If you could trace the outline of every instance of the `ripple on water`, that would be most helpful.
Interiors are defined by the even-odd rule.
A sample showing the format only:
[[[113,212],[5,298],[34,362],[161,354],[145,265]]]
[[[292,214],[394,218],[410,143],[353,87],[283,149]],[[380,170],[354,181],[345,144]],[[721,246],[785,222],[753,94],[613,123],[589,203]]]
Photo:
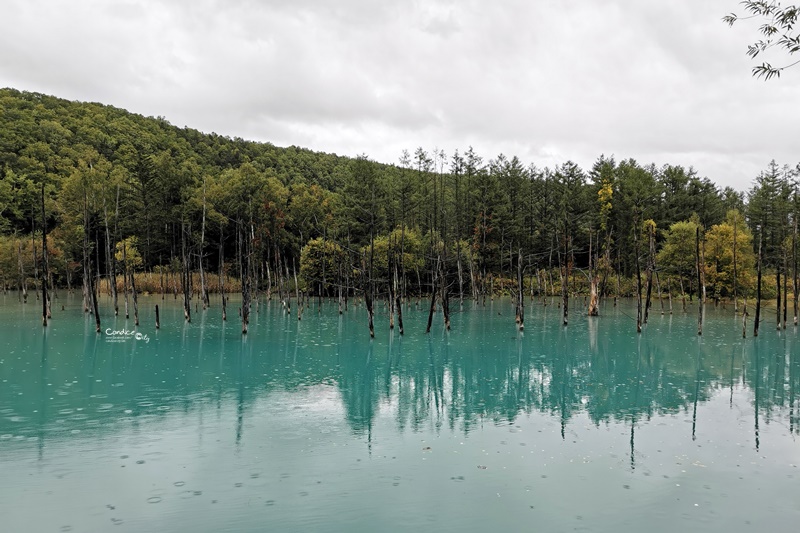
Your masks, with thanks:
[[[162,498],[158,496],[152,496],[146,500],[147,503],[152,504],[156,504],[161,502],[162,500]]]

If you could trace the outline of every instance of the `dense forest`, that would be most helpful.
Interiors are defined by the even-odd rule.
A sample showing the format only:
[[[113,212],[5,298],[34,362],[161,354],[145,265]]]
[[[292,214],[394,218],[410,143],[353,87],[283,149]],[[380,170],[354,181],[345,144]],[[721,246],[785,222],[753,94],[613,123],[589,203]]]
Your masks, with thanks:
[[[769,163],[746,193],[719,187],[690,168],[674,164],[659,166],[601,155],[588,170],[568,161],[554,168],[539,168],[502,154],[486,159],[469,147],[451,154],[420,148],[398,154],[397,164],[381,164],[364,155],[353,159],[294,147],[285,148],[173,126],[164,118],[145,117],[106,105],[72,101],[4,88],[0,92],[0,282],[4,291],[17,290],[23,302],[32,290],[42,302],[44,322],[50,312],[48,288],[82,288],[85,308],[101,326],[96,294],[106,292],[112,297],[114,314],[132,298],[135,315],[137,293],[172,294],[183,299],[186,320],[191,320],[192,306],[209,306],[209,293],[220,293],[223,316],[229,292],[241,294],[239,313],[246,333],[251,300],[277,295],[290,310],[294,297],[299,319],[310,297],[334,297],[342,307],[354,296],[364,301],[372,333],[375,301],[386,301],[392,327],[402,328],[402,303],[412,298],[430,297],[430,315],[439,310],[447,327],[451,301],[484,300],[498,294],[510,294],[517,306],[516,321],[523,328],[525,300],[556,296],[567,324],[571,296],[584,296],[582,313],[597,314],[601,297],[635,296],[638,303],[637,326],[644,324],[655,300],[687,307],[687,300],[730,302],[746,319],[747,300],[756,301],[756,329],[762,298],[778,302],[777,327],[785,327],[791,302],[797,323],[797,191],[800,168]]]

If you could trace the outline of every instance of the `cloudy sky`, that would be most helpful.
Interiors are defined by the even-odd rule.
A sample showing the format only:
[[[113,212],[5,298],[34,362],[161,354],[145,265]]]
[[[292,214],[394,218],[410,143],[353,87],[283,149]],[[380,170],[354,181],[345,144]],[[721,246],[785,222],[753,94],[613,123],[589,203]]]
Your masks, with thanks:
[[[718,184],[744,190],[771,159],[794,166],[800,159],[796,126],[800,121],[800,65],[769,82],[752,79],[745,46],[756,38],[755,26],[742,21],[730,29],[720,17],[739,8],[737,0],[390,0],[2,0],[3,30],[0,34],[0,85],[82,101],[98,101],[207,132],[349,155],[366,154],[379,161],[396,162],[402,150],[443,148],[448,154],[471,146],[487,160],[501,153],[541,167],[556,165],[570,159],[587,168],[602,154],[648,163],[689,165]]]

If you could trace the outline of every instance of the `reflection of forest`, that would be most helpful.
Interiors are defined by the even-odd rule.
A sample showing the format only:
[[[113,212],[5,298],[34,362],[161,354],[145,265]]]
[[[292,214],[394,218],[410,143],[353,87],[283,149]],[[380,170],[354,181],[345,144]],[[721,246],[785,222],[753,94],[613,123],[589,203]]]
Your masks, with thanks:
[[[585,411],[593,422],[648,419],[652,416],[696,409],[719,390],[744,386],[749,390],[756,408],[767,421],[776,416],[786,416],[793,432],[798,434],[796,393],[800,387],[800,357],[796,354],[752,344],[726,349],[694,343],[693,353],[674,349],[669,343],[656,343],[643,338],[633,339],[628,346],[617,344],[613,352],[602,344],[594,350],[570,350],[573,341],[562,335],[550,340],[538,350],[525,349],[522,341],[516,341],[516,352],[494,357],[474,352],[462,355],[440,343],[428,342],[427,349],[411,353],[395,346],[383,357],[368,355],[341,359],[339,384],[348,420],[355,431],[362,431],[371,423],[378,410],[386,406],[395,409],[398,427],[415,429],[426,423],[467,431],[482,420],[513,422],[519,414],[537,411],[559,418],[565,425],[576,414]]]
[[[445,427],[466,433],[483,421],[512,422],[523,413],[540,412],[558,418],[565,427],[576,414],[585,413],[596,424],[606,421],[642,421],[656,415],[694,411],[720,390],[745,388],[764,423],[780,417],[794,434],[800,433],[797,410],[800,406],[796,396],[800,387],[800,357],[792,347],[793,336],[768,336],[731,344],[681,335],[665,343],[660,335],[598,335],[595,321],[587,321],[588,327],[568,330],[555,327],[517,337],[475,334],[402,338],[397,335],[382,342],[363,342],[363,338],[339,334],[338,342],[311,343],[299,326],[282,330],[271,348],[251,340],[218,339],[201,341],[178,337],[160,356],[149,352],[155,344],[106,344],[89,335],[75,340],[76,346],[53,348],[40,339],[38,348],[30,348],[30,358],[6,358],[0,370],[0,406],[0,434],[32,435],[66,420],[99,419],[98,429],[118,423],[124,410],[133,418],[161,417],[176,410],[188,412],[200,405],[218,406],[223,402],[236,401],[239,433],[251,407],[258,400],[269,400],[273,391],[290,392],[322,384],[337,388],[349,426],[357,433],[368,432],[379,412],[395,418],[398,430]]]

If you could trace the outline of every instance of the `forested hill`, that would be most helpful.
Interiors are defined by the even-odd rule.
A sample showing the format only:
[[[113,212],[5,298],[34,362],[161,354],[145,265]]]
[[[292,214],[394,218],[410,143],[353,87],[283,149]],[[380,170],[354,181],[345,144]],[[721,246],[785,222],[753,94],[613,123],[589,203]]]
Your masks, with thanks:
[[[93,271],[96,278],[111,277],[125,268],[148,272],[159,269],[219,271],[252,281],[255,290],[277,282],[269,274],[300,272],[299,283],[310,291],[330,293],[336,288],[389,291],[396,274],[404,292],[427,292],[439,284],[457,293],[485,294],[498,278],[514,282],[523,273],[527,284],[553,284],[544,271],[580,291],[584,281],[597,278],[604,293],[625,291],[612,278],[632,279],[637,271],[660,274],[662,281],[697,292],[694,240],[696,229],[707,242],[703,283],[715,297],[753,288],[754,229],[760,232],[766,269],[789,270],[788,243],[798,208],[795,170],[772,163],[757,177],[747,195],[718,186],[677,163],[661,166],[600,156],[589,170],[568,161],[554,168],[540,168],[501,154],[484,158],[469,148],[452,154],[420,148],[398,155],[397,165],[378,164],[365,156],[354,159],[294,147],[284,148],[172,126],[163,118],[145,117],[106,105],[76,102],[7,88],[0,91],[0,281],[9,286],[31,283],[42,261],[33,240],[45,224],[50,256],[50,272],[56,285]],[[736,269],[730,251],[741,240]],[[123,261],[116,256],[123,247],[129,257]]]
[[[80,162],[100,157],[134,175],[144,160],[168,164],[176,169],[194,164],[200,172],[216,174],[249,162],[259,171],[268,172],[285,184],[300,181],[334,190],[342,185],[350,159],[295,147],[280,148],[268,143],[261,143],[203,133],[194,129],[174,127],[164,118],[146,117],[108,105],[70,101],[56,97],[10,89],[0,89],[0,167],[4,175],[8,170],[36,179],[45,172],[56,189]],[[6,208],[3,214],[6,218],[16,216],[12,209]]]

